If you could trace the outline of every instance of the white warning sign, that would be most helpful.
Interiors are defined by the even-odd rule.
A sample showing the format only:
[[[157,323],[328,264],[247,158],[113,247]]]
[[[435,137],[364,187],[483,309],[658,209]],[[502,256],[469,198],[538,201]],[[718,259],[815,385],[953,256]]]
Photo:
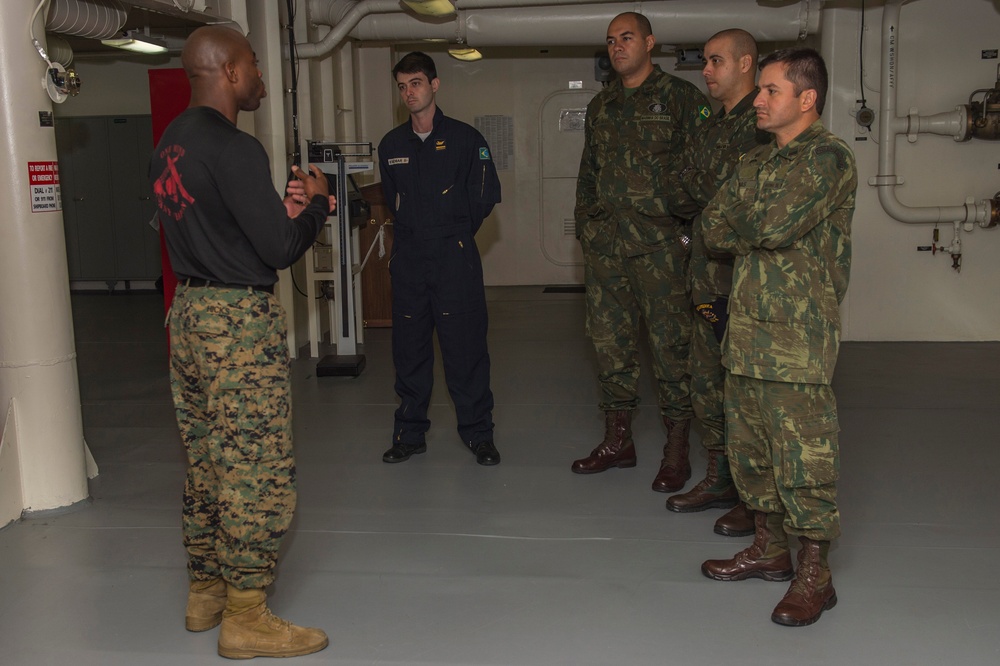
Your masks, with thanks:
[[[31,212],[49,212],[62,210],[58,162],[52,161],[44,162],[28,162],[28,168],[31,208]]]

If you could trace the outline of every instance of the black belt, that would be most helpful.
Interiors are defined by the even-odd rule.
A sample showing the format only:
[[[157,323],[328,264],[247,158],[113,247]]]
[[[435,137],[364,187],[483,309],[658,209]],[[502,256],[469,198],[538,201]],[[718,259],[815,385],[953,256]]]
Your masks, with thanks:
[[[265,292],[270,294],[274,294],[274,285],[252,285],[232,284],[208,280],[207,279],[183,278],[178,277],[179,282],[190,287],[206,287],[224,289],[234,289],[248,291],[258,291]]]

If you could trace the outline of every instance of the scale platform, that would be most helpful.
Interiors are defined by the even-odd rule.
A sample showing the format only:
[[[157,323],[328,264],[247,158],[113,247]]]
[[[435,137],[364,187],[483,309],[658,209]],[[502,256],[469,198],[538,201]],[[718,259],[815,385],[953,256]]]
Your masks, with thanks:
[[[318,377],[331,376],[345,376],[356,377],[360,375],[364,369],[366,364],[366,360],[365,355],[361,354],[355,355],[328,355],[321,358],[316,365],[316,374]]]

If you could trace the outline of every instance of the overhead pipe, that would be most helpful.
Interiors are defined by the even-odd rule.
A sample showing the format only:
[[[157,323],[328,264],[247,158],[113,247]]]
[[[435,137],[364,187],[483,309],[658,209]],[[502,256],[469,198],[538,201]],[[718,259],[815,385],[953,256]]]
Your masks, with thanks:
[[[310,20],[317,24],[334,26],[341,22],[348,12],[354,7],[375,4],[365,0],[309,0],[307,7]],[[505,0],[501,3],[497,0],[448,0],[457,9],[471,9],[494,8],[499,6],[510,7],[522,7],[567,4],[567,0]],[[402,13],[406,11],[405,0],[394,0],[396,1],[372,9],[366,13]],[[577,0],[572,4],[592,4],[607,3],[615,0]],[[634,0],[621,0],[631,2],[635,4]],[[440,18],[450,18],[444,15]]]
[[[296,56],[301,59],[319,58],[328,54],[342,42],[353,28],[367,15],[375,13],[402,11],[399,0],[362,0],[356,3],[342,0],[333,2],[310,2],[308,6],[310,20],[315,23],[334,27],[320,42],[310,43],[310,42],[296,44]],[[347,10],[340,16],[335,16],[342,10]]]
[[[927,116],[919,116],[914,112],[902,117],[896,116],[898,49],[900,8],[903,0],[885,0],[882,19],[882,54],[879,121],[878,174],[868,182],[878,188],[879,201],[886,213],[898,221],[915,224],[949,222],[977,223],[983,228],[996,226],[1000,215],[1000,196],[976,202],[971,198],[963,205],[936,207],[909,207],[900,202],[895,188],[902,182],[895,172],[897,135],[906,134],[912,143],[918,133],[931,133],[951,136],[957,141],[967,141],[970,136],[970,115],[966,106],[959,106],[953,111]]]
[[[718,14],[726,15],[761,41],[796,41],[819,30],[820,0],[806,0],[779,7],[748,6],[745,0],[662,0],[655,2],[592,2],[576,0],[456,0],[457,14],[446,21],[425,21],[404,13],[400,2],[383,0],[314,0],[309,4],[312,22],[334,25],[334,29],[320,42],[297,45],[299,57],[322,57],[348,36],[363,41],[410,41],[438,39],[475,46],[590,46],[598,43],[611,17],[623,11],[640,11],[654,23],[660,43],[701,43],[718,30]]]
[[[301,59],[319,58],[325,56],[342,43],[349,35],[357,39],[368,40],[357,35],[350,34],[362,20],[373,14],[397,14],[399,20],[393,23],[414,39],[441,39],[464,44],[465,38],[455,17],[446,17],[450,20],[426,23],[408,14],[404,14],[405,6],[398,0],[311,0],[308,5],[308,15],[311,23],[332,26],[332,30],[319,41],[296,44],[296,56]],[[468,0],[477,7],[543,5],[556,4],[565,0]],[[581,0],[585,2],[605,2],[608,0]],[[373,36],[371,40],[382,39]],[[459,4],[453,0],[452,4]]]

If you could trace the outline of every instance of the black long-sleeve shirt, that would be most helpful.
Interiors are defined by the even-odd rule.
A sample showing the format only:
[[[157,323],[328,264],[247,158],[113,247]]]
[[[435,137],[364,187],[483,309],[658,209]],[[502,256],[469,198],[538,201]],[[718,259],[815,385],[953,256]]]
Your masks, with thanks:
[[[277,281],[276,271],[294,263],[314,241],[328,215],[328,200],[318,194],[295,219],[289,218],[281,197],[275,190],[266,153],[258,140],[239,129],[218,111],[209,107],[191,107],[170,123],[153,153],[149,174],[173,269],[178,275],[232,284],[271,285]]]

